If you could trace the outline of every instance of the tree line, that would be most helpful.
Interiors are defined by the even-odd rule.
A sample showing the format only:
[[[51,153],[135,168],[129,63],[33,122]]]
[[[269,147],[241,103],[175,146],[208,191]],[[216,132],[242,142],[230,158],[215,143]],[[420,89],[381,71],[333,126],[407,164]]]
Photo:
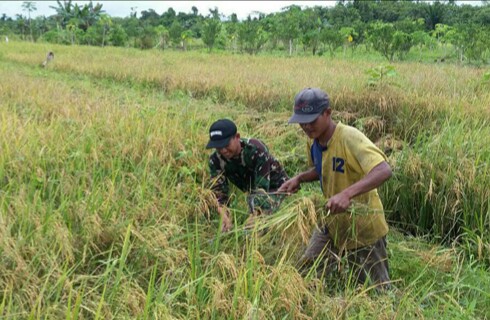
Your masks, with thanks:
[[[161,50],[171,49],[186,50],[204,49],[211,50],[227,50],[239,53],[256,54],[260,52],[281,50],[290,55],[301,53],[315,55],[329,54],[333,56],[339,52],[354,51],[362,45],[365,49],[377,51],[388,60],[403,59],[410,50],[419,50],[441,46],[447,55],[454,54],[461,61],[486,63],[490,54],[490,3],[483,0],[481,7],[465,3],[459,5],[454,1],[365,1],[359,0],[339,1],[333,6],[319,6],[303,8],[298,5],[285,6],[281,11],[269,14],[255,12],[240,22],[235,13],[225,17],[217,7],[202,15],[195,6],[189,13],[177,12],[171,8],[159,15],[152,9],[140,11],[139,17],[135,6],[126,18],[112,17],[104,11],[101,4],[90,3],[80,6],[70,1],[58,1],[56,6],[52,6],[54,15],[31,18],[31,14],[37,10],[35,1],[23,1],[22,12],[12,18],[3,14],[0,18],[0,34],[28,41],[44,41],[61,44],[134,47],[144,49],[157,48]]]

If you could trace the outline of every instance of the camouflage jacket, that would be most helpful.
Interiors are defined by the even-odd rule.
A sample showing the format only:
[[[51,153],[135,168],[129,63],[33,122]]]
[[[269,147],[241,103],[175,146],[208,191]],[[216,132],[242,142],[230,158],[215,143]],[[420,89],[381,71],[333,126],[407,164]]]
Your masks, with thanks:
[[[227,159],[215,151],[210,155],[209,164],[211,180],[211,187],[215,194],[220,204],[227,204],[228,200],[229,187],[228,183],[231,182],[244,192],[253,192],[260,189],[268,192],[277,190],[284,182],[288,180],[288,176],[281,165],[269,152],[267,147],[260,140],[252,139],[240,139],[242,148],[239,156],[231,159]]]

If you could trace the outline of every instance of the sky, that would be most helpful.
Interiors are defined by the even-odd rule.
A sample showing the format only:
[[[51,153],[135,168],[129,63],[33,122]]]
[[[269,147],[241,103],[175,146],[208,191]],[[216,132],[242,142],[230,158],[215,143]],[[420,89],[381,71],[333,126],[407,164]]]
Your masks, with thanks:
[[[139,17],[142,10],[154,9],[156,13],[161,14],[167,11],[170,6],[177,12],[191,13],[193,5],[199,10],[199,14],[206,16],[209,14],[209,9],[218,8],[220,13],[227,17],[234,13],[236,13],[239,20],[243,20],[250,14],[257,12],[267,13],[280,12],[282,8],[295,4],[303,7],[324,6],[333,6],[337,2],[333,1],[101,1],[93,0],[94,4],[99,3],[104,4],[102,8],[108,14],[113,17],[127,17],[131,12],[131,7],[135,7]],[[27,15],[27,12],[22,12],[22,5],[23,1],[0,1],[0,16],[4,13],[9,17],[13,17],[17,14]],[[40,15],[49,16],[55,14],[55,10],[49,7],[52,6],[57,7],[57,1],[34,1],[37,9],[30,17],[35,17]],[[72,1],[73,4],[83,5],[89,3],[89,1]]]

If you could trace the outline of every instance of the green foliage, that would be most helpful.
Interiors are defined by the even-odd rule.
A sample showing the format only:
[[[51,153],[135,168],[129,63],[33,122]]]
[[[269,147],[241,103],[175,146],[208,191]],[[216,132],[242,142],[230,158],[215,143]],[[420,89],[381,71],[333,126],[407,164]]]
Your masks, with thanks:
[[[315,55],[321,42],[321,32],[323,25],[318,10],[308,9],[304,11],[304,12],[301,18],[300,29],[300,39],[305,51],[310,47],[312,51],[312,55]]]
[[[379,52],[390,61],[393,61],[396,54],[401,59],[408,53],[413,44],[411,35],[396,29],[393,24],[380,22],[378,21],[370,26],[369,33],[369,40],[375,50]]]
[[[326,27],[328,28],[323,29],[321,33],[321,38],[322,42],[326,44],[329,49],[330,53],[332,57],[335,55],[335,51],[340,47],[341,47],[344,42],[344,38],[342,34],[337,30],[331,27]]]
[[[143,28],[142,29],[142,36],[135,40],[138,46],[142,49],[150,49],[154,47],[155,46],[156,36],[157,31],[156,29],[148,25]]]
[[[114,24],[111,28],[109,34],[109,42],[114,46],[125,46],[128,40],[128,36],[126,32],[122,26],[118,24]]]
[[[442,23],[444,20],[447,9],[441,2],[437,1],[436,2],[429,4],[428,5],[424,7],[425,15],[425,20],[428,30],[434,30],[438,24]]]
[[[301,31],[301,27],[302,23],[301,19],[302,17],[302,13],[301,8],[297,5],[291,5],[284,10],[282,14],[277,17],[277,29],[278,37],[283,40],[284,43],[288,45],[289,49],[289,55],[292,55],[293,44],[294,40],[298,38]]]
[[[53,29],[43,34],[43,35],[40,39],[44,41],[46,41],[50,43],[63,44],[72,44],[72,34],[67,30],[61,30]]]
[[[490,88],[490,71],[485,71],[487,72],[484,72],[481,78],[477,81],[476,80],[475,89],[476,92],[481,93],[488,91]]]
[[[171,27],[169,29],[169,35],[171,40],[174,45],[180,45],[180,44],[182,40],[182,34],[184,30],[181,25],[177,20],[174,20],[172,23]]]
[[[238,32],[238,42],[240,49],[250,54],[255,54],[259,52],[263,45],[267,42],[268,38],[267,33],[263,29],[258,20],[254,19],[249,16],[239,27]]]
[[[61,29],[68,31],[67,37],[53,37],[54,32],[44,37],[58,43],[106,46],[106,45],[164,49],[171,44],[176,49],[201,49],[201,42],[210,50],[216,48],[253,54],[263,50],[274,52],[281,50],[287,51],[289,55],[303,55],[309,51],[313,56],[326,50],[333,56],[338,49],[340,40],[336,32],[341,32],[344,58],[348,47],[352,49],[352,58],[357,47],[362,46],[368,51],[373,48],[388,60],[412,58],[409,53],[412,46],[418,46],[418,61],[424,60],[423,53],[430,51],[430,61],[434,60],[434,44],[426,35],[432,33],[445,52],[439,57],[435,57],[437,61],[448,61],[450,57],[457,56],[459,61],[482,65],[488,63],[488,45],[490,16],[488,6],[476,6],[465,4],[455,5],[451,2],[379,1],[365,2],[356,1],[340,1],[333,6],[303,7],[299,5],[291,5],[278,12],[266,15],[259,12],[252,23],[247,19],[239,21],[235,13],[225,18],[217,8],[210,10],[210,17],[216,22],[209,22],[195,7],[191,13],[177,12],[171,7],[160,15],[153,9],[142,10],[137,18],[137,7],[133,7],[129,16],[122,18],[112,18],[105,15],[101,4],[90,2],[81,6],[71,1],[57,1],[57,6],[52,6],[56,13],[48,17],[41,16],[31,20],[30,15],[35,9],[34,1],[25,1],[23,7],[28,17],[18,14],[14,20],[4,14],[0,19],[0,30],[12,38],[36,41],[49,31]],[[298,51],[298,45],[302,46],[302,51]]]
[[[384,86],[390,83],[390,79],[398,75],[393,65],[380,65],[375,67],[367,69],[365,72],[369,77],[367,82],[368,86],[375,87],[380,86]]]
[[[484,85],[490,85],[490,71],[488,71],[484,73],[481,80],[481,84]]]
[[[489,46],[490,48],[490,27],[483,27],[478,25],[472,24],[466,24],[458,27],[460,35],[458,43],[461,43],[461,49],[465,56],[469,62],[485,63],[490,55]]]
[[[207,19],[205,19],[203,24],[202,31],[202,39],[208,48],[209,52],[210,51],[212,50],[214,46],[218,36],[221,30],[221,23],[219,19],[211,18]]]
[[[70,21],[70,20],[74,19],[78,21],[79,25],[78,26],[81,30],[87,31],[89,27],[93,25],[98,21],[100,17],[105,11],[101,9],[103,5],[98,3],[94,6],[92,1],[86,4],[81,7],[77,4],[73,4],[71,0],[62,2],[57,0],[57,7],[51,6],[49,7],[56,10],[55,20],[63,27],[66,27]]]

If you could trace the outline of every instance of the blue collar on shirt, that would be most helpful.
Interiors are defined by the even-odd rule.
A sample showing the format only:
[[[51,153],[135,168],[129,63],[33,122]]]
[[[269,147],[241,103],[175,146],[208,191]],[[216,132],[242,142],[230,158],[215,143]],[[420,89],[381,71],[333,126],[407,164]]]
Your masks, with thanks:
[[[311,146],[310,151],[311,158],[315,167],[315,169],[319,176],[320,184],[321,187],[323,191],[323,189],[321,175],[322,177],[322,153],[327,150],[327,147],[323,147],[318,141],[316,138]]]

